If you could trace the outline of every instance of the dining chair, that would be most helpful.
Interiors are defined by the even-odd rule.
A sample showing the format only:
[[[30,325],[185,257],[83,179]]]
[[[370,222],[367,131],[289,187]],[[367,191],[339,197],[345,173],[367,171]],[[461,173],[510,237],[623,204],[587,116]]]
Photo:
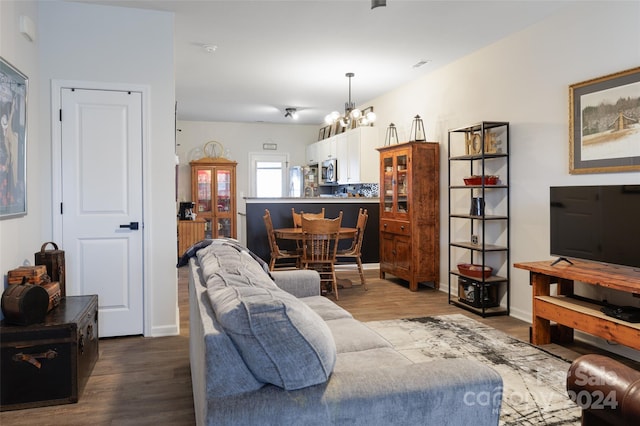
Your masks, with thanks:
[[[263,217],[267,231],[270,249],[270,255],[269,270],[271,271],[275,270],[276,262],[280,260],[285,260],[294,261],[296,269],[300,264],[301,255],[299,251],[284,250],[279,248],[275,234],[273,225],[270,213],[268,209],[265,209],[265,214]],[[278,265],[281,266],[286,266],[291,267],[290,263],[285,265]]]
[[[348,259],[356,260],[361,282],[365,290],[368,290],[365,279],[361,257],[361,251],[364,233],[368,218],[368,210],[360,208],[359,210],[356,227],[357,230],[350,247],[346,249],[338,250],[336,255],[337,261]]]
[[[302,225],[301,219],[303,214],[308,218],[317,219],[323,219],[325,216],[325,208],[323,207],[319,213],[306,213],[301,210],[298,214],[293,207],[291,208],[294,228],[300,228]],[[297,240],[296,245],[297,249],[301,251],[302,250],[301,241]]]
[[[325,208],[323,207],[319,213],[306,213],[302,211],[301,210],[298,214],[293,207],[291,210],[292,212],[293,223],[294,227],[298,228],[302,226],[301,217],[303,213],[307,218],[322,219],[325,217]]]
[[[342,210],[336,219],[309,219],[305,213],[302,217],[302,232],[303,250],[301,262],[303,268],[316,270],[320,274],[321,288],[330,284],[337,301],[338,299],[338,290],[335,272],[335,263],[341,223],[343,214]]]

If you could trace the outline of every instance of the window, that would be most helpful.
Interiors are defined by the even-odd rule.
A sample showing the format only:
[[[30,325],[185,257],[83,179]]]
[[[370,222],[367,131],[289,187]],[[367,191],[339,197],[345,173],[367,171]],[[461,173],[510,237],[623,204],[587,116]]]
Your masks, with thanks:
[[[288,175],[288,155],[284,154],[272,154],[250,153],[251,175],[251,195],[257,197],[281,197],[287,195],[284,189],[287,187]]]

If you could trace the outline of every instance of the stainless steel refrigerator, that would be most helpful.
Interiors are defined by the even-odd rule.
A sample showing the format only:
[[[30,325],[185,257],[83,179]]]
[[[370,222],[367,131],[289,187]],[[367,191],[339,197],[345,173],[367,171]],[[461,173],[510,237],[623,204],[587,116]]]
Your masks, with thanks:
[[[294,166],[289,168],[289,197],[304,197],[304,168],[301,166]]]

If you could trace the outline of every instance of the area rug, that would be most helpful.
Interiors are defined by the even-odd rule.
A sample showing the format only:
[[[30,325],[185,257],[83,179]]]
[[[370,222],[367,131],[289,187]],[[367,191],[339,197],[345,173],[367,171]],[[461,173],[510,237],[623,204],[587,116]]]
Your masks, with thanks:
[[[503,397],[499,424],[504,426],[541,425],[580,425],[580,410],[566,395],[566,374],[570,363],[461,314],[455,314],[422,318],[366,322],[368,326],[379,333],[394,345],[396,349],[415,362],[421,362],[445,358],[462,358],[475,359],[494,368],[503,378]]]

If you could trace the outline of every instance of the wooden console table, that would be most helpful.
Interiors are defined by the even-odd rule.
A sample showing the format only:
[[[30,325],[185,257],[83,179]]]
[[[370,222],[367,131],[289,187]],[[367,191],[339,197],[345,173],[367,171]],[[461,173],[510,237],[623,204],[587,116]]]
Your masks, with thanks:
[[[198,219],[196,220],[179,220],[177,229],[178,239],[178,258],[180,258],[189,247],[205,238],[205,233],[206,221],[204,220]]]
[[[514,267],[530,271],[530,284],[532,288],[533,306],[533,315],[531,341],[535,346],[551,343],[551,321],[558,324],[558,340],[571,341],[575,329],[636,349],[640,351],[640,323],[631,323],[608,316],[601,312],[601,305],[596,302],[574,297],[574,281],[578,281],[591,285],[613,289],[632,294],[636,297],[640,297],[640,273],[637,268],[610,265],[571,259],[573,264],[562,262],[552,266],[552,261],[516,263]],[[558,284],[556,296],[550,296],[550,286],[553,282]]]

